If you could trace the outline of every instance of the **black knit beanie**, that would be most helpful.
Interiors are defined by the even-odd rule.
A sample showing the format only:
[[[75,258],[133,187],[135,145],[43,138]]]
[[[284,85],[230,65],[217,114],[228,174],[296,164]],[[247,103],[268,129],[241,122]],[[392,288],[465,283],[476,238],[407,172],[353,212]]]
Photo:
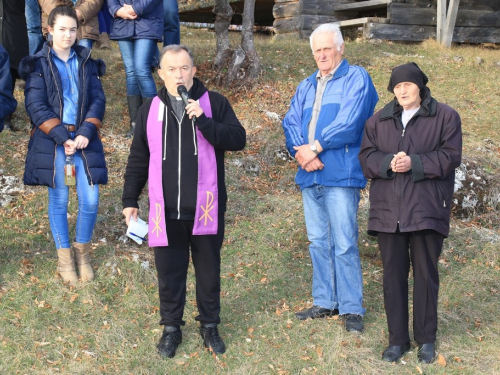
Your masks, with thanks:
[[[394,92],[394,87],[398,84],[402,82],[411,82],[416,84],[421,91],[425,87],[428,81],[427,77],[418,66],[416,63],[411,62],[411,63],[404,64],[393,68],[389,82],[388,91],[392,93]]]

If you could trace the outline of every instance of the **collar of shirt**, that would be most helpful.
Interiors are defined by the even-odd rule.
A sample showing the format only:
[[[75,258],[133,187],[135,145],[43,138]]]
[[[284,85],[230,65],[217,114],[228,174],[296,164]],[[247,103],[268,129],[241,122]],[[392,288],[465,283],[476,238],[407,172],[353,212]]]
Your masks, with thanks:
[[[321,71],[318,70],[316,77],[317,80],[327,81],[330,80],[338,69],[338,67],[341,65],[342,59],[329,74],[325,76],[321,76]]]
[[[65,124],[76,124],[77,120],[77,111],[79,90],[78,89],[78,59],[75,51],[71,49],[69,58],[66,62],[59,58],[56,52],[52,49],[52,55],[55,66],[56,65],[61,81],[62,86],[63,116],[61,122]]]

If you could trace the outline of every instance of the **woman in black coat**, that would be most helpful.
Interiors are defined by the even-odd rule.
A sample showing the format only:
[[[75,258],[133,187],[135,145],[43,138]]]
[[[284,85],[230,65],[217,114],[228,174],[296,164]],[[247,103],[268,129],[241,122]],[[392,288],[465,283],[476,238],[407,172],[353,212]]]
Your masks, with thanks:
[[[437,325],[437,306],[439,285],[438,262],[444,239],[448,237],[455,171],[461,162],[462,135],[460,118],[457,112],[448,106],[435,100],[427,87],[427,77],[414,62],[393,68],[388,89],[395,94],[395,99],[367,120],[360,151],[359,158],[365,177],[370,178],[370,210],[368,233],[377,236],[384,269],[383,287],[384,291],[384,301],[389,331],[389,345],[383,353],[383,359],[390,362],[396,361],[411,348],[408,326],[408,279],[411,264],[413,267],[414,284],[413,301],[413,334],[419,347],[418,354],[419,361],[429,363],[434,360]]]
[[[18,67],[21,60],[25,57],[29,55],[29,46],[26,22],[25,13],[25,1],[15,0],[0,0],[0,43],[8,53],[10,58],[10,73],[12,82],[11,89],[11,94],[13,94],[16,79],[20,78],[18,71]],[[11,120],[13,111],[5,115],[4,122],[5,129],[14,130]]]

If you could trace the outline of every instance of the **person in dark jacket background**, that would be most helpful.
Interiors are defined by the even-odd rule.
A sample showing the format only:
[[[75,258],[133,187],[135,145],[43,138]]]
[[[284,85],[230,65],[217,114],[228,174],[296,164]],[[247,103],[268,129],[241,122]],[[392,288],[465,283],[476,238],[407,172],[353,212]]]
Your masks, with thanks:
[[[364,175],[371,180],[370,191],[370,210],[368,226],[368,233],[377,236],[382,258],[384,273],[383,282],[385,307],[389,332],[389,344],[382,356],[385,361],[394,362],[410,349],[410,338],[408,328],[408,279],[411,264],[413,267],[414,286],[413,297],[413,323],[414,337],[419,346],[418,357],[420,362],[429,363],[434,360],[437,325],[437,308],[439,284],[438,259],[441,253],[444,239],[449,233],[449,229],[455,170],[461,163],[462,142],[461,121],[457,112],[448,106],[435,100],[427,87],[428,78],[415,63],[409,63],[394,68],[387,89],[395,94],[395,99],[367,120],[359,156]]]
[[[134,128],[139,108],[145,100],[156,96],[157,92],[156,85],[152,75],[152,67],[156,65],[153,61],[158,51],[157,43],[162,40],[163,30],[163,0],[108,0],[109,13],[113,16],[110,38],[118,41],[125,69],[128,107],[131,126],[125,137],[130,138],[134,133]]]
[[[165,84],[154,99],[146,102],[139,111],[135,132],[126,169],[124,189],[122,198],[126,223],[137,219],[139,196],[147,181],[149,190],[149,227],[148,238],[149,246],[154,248],[159,288],[161,324],[165,329],[157,347],[161,356],[172,358],[183,337],[180,327],[186,323],[182,320],[186,297],[186,282],[190,253],[194,264],[196,280],[196,298],[199,314],[195,319],[201,323],[200,332],[205,344],[217,354],[225,353],[225,345],[219,335],[217,326],[220,322],[220,272],[221,250],[224,234],[224,216],[227,198],[224,169],[224,150],[241,150],[245,146],[246,134],[227,99],[218,93],[208,91],[202,83],[194,77],[196,70],[190,50],[184,45],[171,45],[164,48],[161,54],[159,74]],[[179,85],[184,85],[189,93],[189,103],[186,107],[178,93]]]
[[[45,44],[40,52],[23,60],[20,67],[21,75],[26,79],[25,106],[32,123],[31,138],[29,142],[24,175],[24,183],[28,185],[39,185],[48,186],[49,201],[48,216],[59,259],[58,271],[62,278],[72,286],[77,285],[78,279],[75,267],[75,261],[82,281],[92,281],[94,276],[90,261],[91,239],[97,215],[99,199],[99,185],[107,183],[107,169],[99,133],[105,109],[105,97],[99,77],[104,74],[105,67],[103,61],[94,61],[90,56],[90,50],[75,44],[78,22],[76,12],[72,7],[63,6],[54,8],[48,18],[49,31],[54,40]],[[69,187],[65,185],[65,162],[67,156],[72,156],[75,164],[76,188],[79,203],[76,227],[76,238],[72,249],[70,245],[67,216]]]
[[[29,46],[26,22],[25,13],[25,2],[21,0],[0,0],[0,43],[8,53],[10,58],[10,62],[11,90],[10,94],[13,95],[16,79],[20,78],[18,70],[19,64],[22,59],[29,55]],[[12,115],[14,111],[5,113],[4,122],[5,129],[16,130],[12,122]]]
[[[17,102],[12,93],[12,82],[10,73],[10,69],[9,56],[7,52],[0,43],[0,133],[4,127],[4,120],[5,116],[9,114],[14,112],[17,106]]]

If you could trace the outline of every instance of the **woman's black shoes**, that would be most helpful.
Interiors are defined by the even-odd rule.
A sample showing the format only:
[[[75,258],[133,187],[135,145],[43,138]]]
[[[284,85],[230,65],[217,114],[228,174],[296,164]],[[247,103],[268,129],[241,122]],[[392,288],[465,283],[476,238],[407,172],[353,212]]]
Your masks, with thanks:
[[[382,355],[382,359],[389,362],[395,362],[399,360],[405,353],[409,351],[411,347],[410,342],[407,343],[403,345],[389,345],[385,350]]]
[[[411,347],[410,342],[403,345],[389,345],[385,350],[382,355],[382,359],[389,362],[397,362],[405,353],[409,351]],[[418,360],[422,363],[429,364],[433,362],[436,356],[435,347],[435,343],[428,343],[424,344],[419,344],[418,351]]]
[[[425,363],[428,364],[433,362],[435,358],[436,355],[435,350],[435,344],[433,343],[428,343],[424,344],[420,344],[419,347],[418,354],[418,358],[419,362]]]

